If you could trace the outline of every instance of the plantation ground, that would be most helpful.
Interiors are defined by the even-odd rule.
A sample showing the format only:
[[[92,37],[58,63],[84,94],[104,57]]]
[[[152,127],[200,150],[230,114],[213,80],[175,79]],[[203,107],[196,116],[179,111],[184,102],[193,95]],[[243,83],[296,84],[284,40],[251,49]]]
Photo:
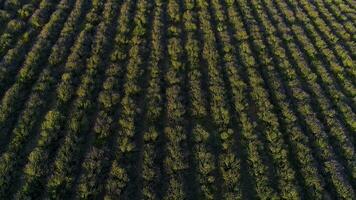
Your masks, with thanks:
[[[0,0],[0,199],[192,199],[356,199],[356,157],[355,153],[356,135],[356,66],[356,0],[72,0]]]

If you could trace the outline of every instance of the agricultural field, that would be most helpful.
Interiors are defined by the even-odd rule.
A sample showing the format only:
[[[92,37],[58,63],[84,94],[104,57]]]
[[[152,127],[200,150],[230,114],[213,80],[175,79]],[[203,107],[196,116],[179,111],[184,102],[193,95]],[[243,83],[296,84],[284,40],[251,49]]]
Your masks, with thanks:
[[[169,200],[304,199],[335,199],[356,200],[356,194],[356,12],[356,0],[0,0],[0,200],[20,199],[87,199],[124,200],[159,199]]]

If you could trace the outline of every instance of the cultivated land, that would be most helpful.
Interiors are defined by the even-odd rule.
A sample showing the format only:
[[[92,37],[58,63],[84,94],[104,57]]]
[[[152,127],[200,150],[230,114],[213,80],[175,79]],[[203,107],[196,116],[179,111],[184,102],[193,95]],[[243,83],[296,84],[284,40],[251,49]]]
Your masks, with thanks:
[[[0,199],[153,199],[177,200],[242,199],[356,199],[356,64],[356,0],[0,0]]]

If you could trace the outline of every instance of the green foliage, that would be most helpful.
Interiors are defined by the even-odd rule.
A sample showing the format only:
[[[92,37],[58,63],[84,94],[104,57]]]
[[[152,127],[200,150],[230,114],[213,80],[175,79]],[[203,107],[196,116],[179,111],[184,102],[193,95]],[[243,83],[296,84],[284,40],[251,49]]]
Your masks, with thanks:
[[[120,0],[5,0],[0,2],[0,123],[0,199],[178,199],[355,199],[356,162],[355,149],[355,82],[355,7],[350,0],[316,1],[270,0],[138,0],[134,1]]]

